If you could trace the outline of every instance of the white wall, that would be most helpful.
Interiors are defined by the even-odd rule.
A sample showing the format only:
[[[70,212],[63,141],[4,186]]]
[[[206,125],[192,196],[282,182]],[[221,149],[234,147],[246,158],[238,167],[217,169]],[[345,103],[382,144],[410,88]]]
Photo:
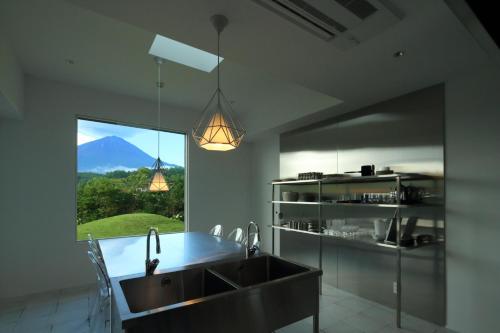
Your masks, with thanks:
[[[479,68],[472,73],[449,81],[446,85],[446,182],[447,264],[447,301],[448,327],[462,333],[500,332],[500,326],[500,194],[500,93],[500,70],[492,65]]]
[[[76,115],[140,125],[154,126],[156,117],[156,103],[134,98],[65,84],[32,77],[25,77],[25,112],[23,121],[3,119],[0,123],[0,240],[0,298],[17,296],[59,288],[64,288],[89,283],[95,280],[86,255],[86,245],[75,241],[75,209]],[[222,223],[226,230],[249,221],[249,158],[251,146],[242,145],[239,150],[223,153],[211,153],[200,150],[189,137],[188,142],[189,173],[188,178],[189,203],[188,212],[191,231],[207,231],[213,224]],[[178,109],[169,109],[162,114],[162,128],[189,132],[199,113]]]
[[[251,207],[251,219],[258,223],[261,230],[261,248],[263,251],[272,252],[272,229],[267,226],[272,224],[272,214],[270,201],[272,196],[272,186],[268,184],[271,180],[279,178],[279,135],[270,135],[253,142],[252,143],[252,161],[251,180],[252,184]]]
[[[19,118],[22,116],[23,110],[23,73],[19,65],[7,38],[0,29],[0,117]]]

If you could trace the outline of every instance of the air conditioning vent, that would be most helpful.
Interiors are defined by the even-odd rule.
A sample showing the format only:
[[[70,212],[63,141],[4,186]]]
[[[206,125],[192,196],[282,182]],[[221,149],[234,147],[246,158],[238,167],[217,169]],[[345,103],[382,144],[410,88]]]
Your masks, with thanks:
[[[287,2],[294,5],[299,9],[306,13],[311,17],[340,32],[343,32],[347,30],[347,28],[333,19],[309,4],[302,0],[270,0],[276,3],[283,7],[286,7],[294,13],[301,14],[292,8],[287,7]]]
[[[367,1],[365,0],[334,0],[338,3],[344,7],[352,13],[358,17],[363,20],[373,14],[377,11],[377,8],[375,7]]]
[[[347,30],[347,28],[324,13],[308,3],[304,0],[253,0],[263,7],[275,13],[306,30],[312,33],[323,40],[328,41],[335,38],[336,34]]]
[[[365,40],[369,39],[400,20],[403,15],[398,15],[382,4],[382,1],[386,4],[389,0],[253,0],[255,3],[304,29],[325,41],[330,42],[339,48],[343,49],[347,49],[357,45]]]

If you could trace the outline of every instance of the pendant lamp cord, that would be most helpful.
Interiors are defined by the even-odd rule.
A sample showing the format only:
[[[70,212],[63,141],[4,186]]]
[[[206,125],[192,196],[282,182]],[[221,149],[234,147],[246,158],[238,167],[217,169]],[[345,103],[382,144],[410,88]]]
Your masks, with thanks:
[[[161,105],[161,65],[162,64],[158,63],[158,79],[157,83],[158,91],[158,111],[157,118],[158,122],[157,131],[157,146],[158,160],[160,157],[160,131],[161,115],[160,111]]]
[[[220,31],[218,31],[217,50],[217,88],[218,104],[220,107]]]

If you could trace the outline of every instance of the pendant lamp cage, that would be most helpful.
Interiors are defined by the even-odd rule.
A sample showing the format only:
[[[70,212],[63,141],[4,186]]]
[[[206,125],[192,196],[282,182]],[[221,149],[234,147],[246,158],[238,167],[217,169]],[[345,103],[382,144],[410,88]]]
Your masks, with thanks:
[[[217,51],[218,62],[217,69],[217,87],[204,109],[197,125],[193,130],[192,134],[193,138],[199,147],[207,150],[226,151],[237,148],[240,144],[245,134],[245,132],[238,120],[230,103],[220,87],[220,37],[221,33],[228,24],[228,19],[222,15],[215,15],[211,17],[211,21],[218,34]]]
[[[154,163],[152,167],[153,175],[150,180],[149,185],[149,192],[164,192],[169,191],[169,186],[167,182],[163,171],[163,167],[164,163],[160,160],[160,135],[161,113],[161,88],[163,87],[163,83],[161,80],[161,66],[163,62],[163,59],[159,57],[155,57],[154,59],[157,65],[158,71],[158,80],[156,84],[158,91],[158,95],[157,130],[157,158]]]

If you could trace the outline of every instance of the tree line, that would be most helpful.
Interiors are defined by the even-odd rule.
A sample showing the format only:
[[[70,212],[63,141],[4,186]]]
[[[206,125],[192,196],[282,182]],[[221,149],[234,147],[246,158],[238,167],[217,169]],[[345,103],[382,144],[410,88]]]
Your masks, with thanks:
[[[78,173],[77,194],[77,223],[82,224],[104,218],[122,214],[143,212],[152,213],[183,220],[184,210],[184,180],[185,170],[181,167],[167,169],[164,173],[170,188],[169,192],[151,192],[147,191],[153,171],[147,168],[141,168],[135,171],[115,171],[104,174],[90,173]]]

